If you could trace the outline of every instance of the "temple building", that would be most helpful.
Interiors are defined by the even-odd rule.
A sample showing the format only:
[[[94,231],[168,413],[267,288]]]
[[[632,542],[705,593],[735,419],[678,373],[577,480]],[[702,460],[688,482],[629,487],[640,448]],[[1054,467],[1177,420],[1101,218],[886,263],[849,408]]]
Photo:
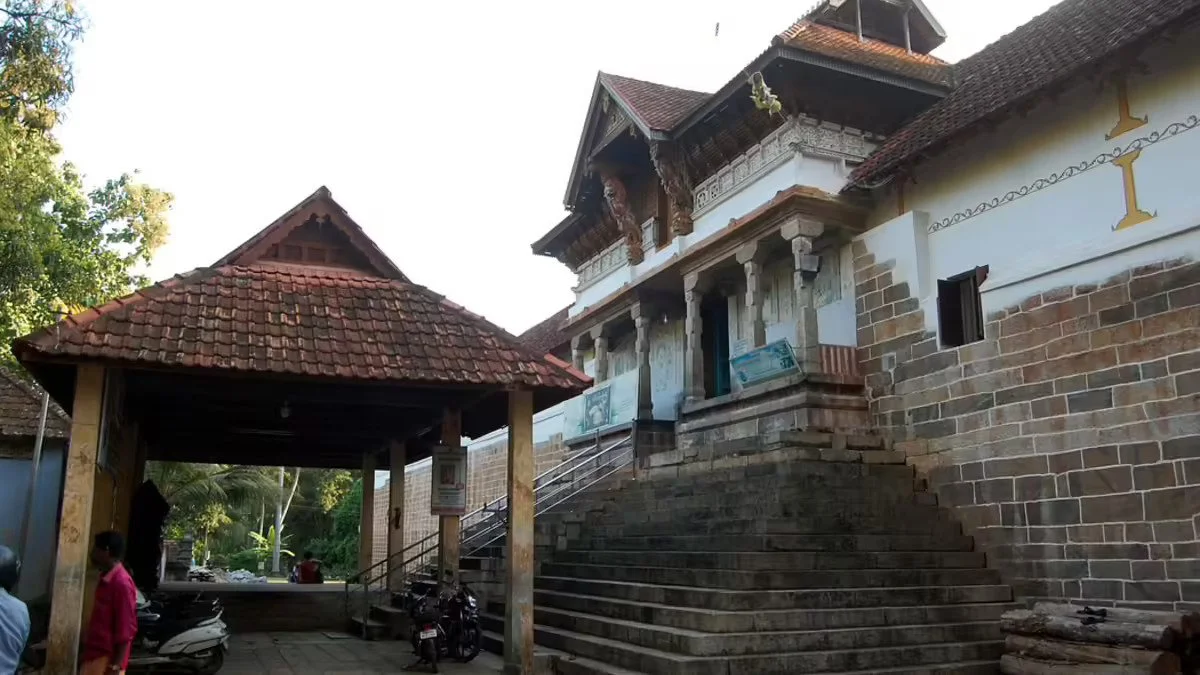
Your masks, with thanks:
[[[1197,3],[1177,0],[1064,1],[959,64],[931,56],[947,35],[922,2],[828,0],[774,37],[765,51],[716,92],[704,94],[601,72],[597,77],[563,198],[568,214],[532,245],[535,254],[555,257],[578,275],[574,303],[522,336],[595,378],[595,388],[535,421],[539,452],[550,453],[636,424],[671,432],[670,452],[638,451],[643,465],[687,460],[688,448],[791,429],[841,429],[883,434],[954,511],[1020,598],[1048,597],[1131,603],[1183,603],[1200,599],[1191,580],[1200,568],[1200,473],[1193,464],[1200,454],[1200,308],[1200,194],[1190,185],[1200,140],[1200,55],[1187,46],[1197,33]],[[471,444],[473,468],[479,451],[503,441],[503,429]],[[607,408],[596,418],[583,401],[603,389]]]

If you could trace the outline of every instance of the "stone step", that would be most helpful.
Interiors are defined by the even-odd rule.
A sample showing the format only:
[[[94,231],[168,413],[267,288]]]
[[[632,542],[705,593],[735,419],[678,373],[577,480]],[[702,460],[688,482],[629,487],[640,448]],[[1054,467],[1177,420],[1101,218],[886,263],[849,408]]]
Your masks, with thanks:
[[[587,536],[602,537],[668,536],[681,532],[687,532],[693,535],[748,535],[795,534],[812,535],[845,533],[856,534],[901,535],[921,535],[951,537],[961,534],[961,525],[957,522],[945,520],[906,518],[892,515],[864,516],[850,515],[803,516],[764,519],[748,518],[635,523],[611,525],[585,525],[584,532]]]
[[[998,659],[1004,644],[998,640],[946,643],[929,643],[917,645],[846,650],[835,650],[728,656],[687,656],[540,624],[535,626],[535,639],[538,644],[621,667],[655,675],[778,675],[805,672],[841,672],[859,670],[874,672],[888,668]],[[487,630],[493,632],[502,627],[502,619],[489,615],[481,615],[481,621]]]
[[[734,656],[787,652],[861,649],[948,642],[969,642],[1001,639],[998,621],[964,623],[861,627],[799,631],[758,631],[716,634],[679,628],[660,626],[546,607],[535,607],[534,620],[536,624],[619,641],[669,652],[697,656]]]
[[[812,505],[832,503],[840,504],[845,503],[879,505],[904,504],[936,504],[936,494],[926,492],[915,492],[908,486],[880,486],[860,485],[844,488],[815,488],[790,484],[770,489],[737,489],[743,487],[731,484],[727,486],[706,486],[689,494],[654,498],[647,494],[614,491],[595,495],[581,495],[578,500],[572,500],[573,509],[582,513],[640,506],[652,506],[656,508],[685,508],[697,506],[735,506],[751,503],[767,502]]]
[[[750,591],[690,586],[677,582],[673,585],[543,575],[535,578],[535,591],[545,591],[601,597],[632,602],[721,611],[818,610],[851,608],[866,609],[902,606],[929,606],[1012,602],[1012,593],[1010,587],[996,584],[945,586],[919,586],[864,588],[829,588]]]
[[[762,485],[786,482],[790,484],[829,487],[851,487],[860,482],[893,482],[898,485],[916,486],[913,468],[906,465],[868,464],[796,461],[791,462],[765,463],[703,471],[699,470],[671,477],[640,479],[629,478],[609,489],[624,491],[648,491],[659,497],[675,496],[697,488],[723,484]]]
[[[977,552],[855,552],[848,553],[798,552],[717,552],[656,550],[642,551],[567,550],[554,553],[554,562],[617,566],[626,565],[642,565],[658,567],[717,569],[732,569],[745,571],[798,570],[911,569],[984,568],[985,554]]]
[[[1017,606],[1012,603],[998,602],[940,605],[864,607],[843,607],[832,609],[795,609],[728,611],[693,608],[537,589],[534,600],[537,606],[560,609],[660,626],[680,628],[711,633],[800,630],[817,630],[945,623],[961,623],[997,621],[1002,613]]]
[[[597,536],[593,534],[581,540],[574,548],[596,550],[632,550],[639,551],[656,550],[717,552],[722,551],[748,552],[761,551],[865,552],[904,551],[973,551],[974,539],[959,533],[938,535],[924,534],[844,534],[739,534],[723,535],[707,534],[636,536]]]
[[[999,583],[999,572],[993,569],[935,569],[931,570],[893,569],[846,570],[758,571],[671,568],[667,567],[593,565],[554,562],[541,565],[541,572],[548,576],[569,577],[583,579],[604,580],[746,590],[771,589],[809,589],[987,585]]]
[[[583,522],[590,526],[623,525],[653,523],[683,524],[689,532],[693,521],[751,520],[777,520],[805,518],[844,521],[859,519],[887,520],[906,524],[925,522],[954,521],[952,511],[934,506],[905,503],[878,504],[870,503],[809,502],[803,503],[781,502],[765,499],[760,501],[730,506],[698,505],[681,508],[657,505],[646,510],[624,509],[588,514]]]
[[[645,675],[639,672],[627,669],[574,655],[564,655],[556,658],[554,662],[554,668],[556,675]]]

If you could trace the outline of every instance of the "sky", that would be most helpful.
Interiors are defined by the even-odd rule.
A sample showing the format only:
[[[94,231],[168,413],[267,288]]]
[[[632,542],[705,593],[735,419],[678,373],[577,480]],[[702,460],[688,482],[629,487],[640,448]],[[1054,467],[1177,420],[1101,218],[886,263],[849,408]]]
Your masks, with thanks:
[[[323,185],[409,277],[517,334],[573,301],[574,276],[559,261],[531,254],[530,244],[564,217],[563,194],[598,70],[706,92],[725,84],[816,1],[610,0],[604,3],[554,2],[238,1],[82,0],[90,27],[75,54],[76,89],[59,134],[66,158],[81,168],[90,186],[135,169],[146,182],[175,194],[170,237],[147,273],[155,280],[212,263]],[[950,37],[934,54],[952,62],[970,55],[1054,4],[1054,0],[924,0]]]

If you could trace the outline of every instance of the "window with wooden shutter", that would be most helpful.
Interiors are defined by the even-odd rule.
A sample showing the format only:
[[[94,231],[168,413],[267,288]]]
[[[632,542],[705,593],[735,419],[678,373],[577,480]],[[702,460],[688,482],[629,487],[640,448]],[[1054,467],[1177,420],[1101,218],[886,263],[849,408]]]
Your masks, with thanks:
[[[940,339],[942,347],[957,347],[984,339],[984,325],[980,289],[988,274],[988,267],[984,266],[943,280],[938,280],[938,319]]]

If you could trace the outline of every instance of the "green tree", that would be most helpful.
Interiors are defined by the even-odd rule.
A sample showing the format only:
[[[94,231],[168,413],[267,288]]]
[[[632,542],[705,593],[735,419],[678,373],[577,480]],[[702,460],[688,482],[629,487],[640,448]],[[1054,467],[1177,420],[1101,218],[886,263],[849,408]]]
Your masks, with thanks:
[[[274,503],[278,494],[278,488],[270,474],[272,470],[249,466],[171,462],[151,462],[147,464],[146,477],[154,482],[161,494],[172,507],[168,522],[168,535],[174,537],[190,534],[211,534],[234,521],[228,514],[258,510],[263,503]],[[204,524],[212,505],[220,505],[230,521],[207,529]]]
[[[89,192],[76,168],[59,160],[61,149],[52,132],[73,89],[72,48],[83,32],[83,20],[69,0],[0,0],[0,187],[0,318],[0,358],[11,359],[7,346],[12,339],[52,322],[58,312],[100,304],[145,282],[140,273],[165,241],[169,230],[166,216],[174,197],[125,174]]]

